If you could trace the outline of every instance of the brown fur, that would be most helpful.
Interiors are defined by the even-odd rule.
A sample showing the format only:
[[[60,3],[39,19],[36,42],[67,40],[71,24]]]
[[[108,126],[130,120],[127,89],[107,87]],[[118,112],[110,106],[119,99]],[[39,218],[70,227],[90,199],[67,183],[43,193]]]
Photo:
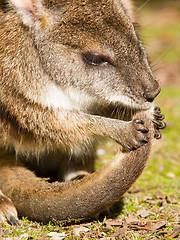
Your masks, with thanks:
[[[134,28],[133,8],[130,1],[118,0],[106,1],[77,0],[63,1],[58,0],[34,1],[10,0],[9,5],[3,0],[0,13],[0,34],[1,38],[0,47],[0,188],[7,197],[11,198],[20,216],[27,216],[31,219],[46,222],[53,219],[86,218],[94,215],[107,207],[122,196],[132,184],[143,170],[150,151],[150,144],[147,140],[152,139],[153,131],[151,117],[153,120],[152,101],[161,90],[151,71],[145,51]],[[94,170],[95,152],[94,148],[96,137],[109,137],[119,143],[123,153],[119,152],[109,164],[96,172],[91,174]],[[17,216],[10,210],[8,216],[3,215],[2,207],[0,202],[0,222],[5,219],[13,224],[17,224]],[[150,133],[141,121],[136,121],[134,115],[145,120]],[[95,56],[102,64],[91,63],[91,59]],[[60,182],[74,179],[86,175],[83,179],[70,182]],[[36,177],[49,177],[51,183]],[[137,112],[146,112],[141,114]]]
[[[46,222],[55,219],[66,219],[70,218],[74,219],[79,217],[86,218],[90,217],[96,214],[112,204],[116,200],[120,198],[124,192],[126,192],[142,171],[145,166],[146,161],[149,155],[150,147],[150,142],[135,151],[123,154],[119,152],[116,156],[110,163],[94,173],[80,180],[64,183],[57,182],[49,183],[36,177],[31,171],[21,166],[14,166],[14,163],[7,167],[7,162],[2,166],[1,164],[1,173],[0,184],[2,187],[2,191],[6,193],[13,201],[17,209],[20,216],[27,216],[33,220]],[[10,185],[12,189],[8,189]]]

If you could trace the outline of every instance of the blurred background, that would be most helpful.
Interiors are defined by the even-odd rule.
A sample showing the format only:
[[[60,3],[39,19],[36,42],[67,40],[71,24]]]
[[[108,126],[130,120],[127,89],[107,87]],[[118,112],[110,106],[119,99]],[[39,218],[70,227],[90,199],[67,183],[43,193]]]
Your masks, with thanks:
[[[164,183],[163,190],[169,192],[174,186],[174,193],[180,198],[180,0],[151,0],[147,1],[135,0],[137,8],[137,16],[142,28],[140,35],[144,43],[149,56],[152,68],[157,78],[160,82],[162,89],[161,93],[157,98],[156,102],[161,108],[166,118],[167,127],[164,132],[162,130],[163,136],[161,142],[158,141],[154,144],[152,157],[153,159],[150,163],[153,181],[157,180],[157,184],[160,179]]]
[[[180,0],[147,0],[149,1],[141,0],[134,0],[137,7],[137,15],[142,28],[141,34],[142,40],[145,44],[150,57],[151,62],[157,77],[161,81],[161,85],[174,84],[180,86]]]

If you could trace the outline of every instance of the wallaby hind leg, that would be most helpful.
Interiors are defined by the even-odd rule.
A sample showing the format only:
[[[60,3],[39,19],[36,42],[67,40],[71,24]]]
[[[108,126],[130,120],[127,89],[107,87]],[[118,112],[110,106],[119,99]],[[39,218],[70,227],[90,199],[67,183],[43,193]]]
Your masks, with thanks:
[[[94,172],[95,150],[94,143],[86,144],[86,149],[83,148],[83,146],[77,146],[70,150],[66,152],[58,151],[52,153],[48,153],[44,155],[41,155],[38,159],[31,156],[28,160],[22,156],[19,156],[18,161],[24,162],[24,166],[31,170],[39,177],[48,178],[50,182],[55,181],[71,181],[75,179],[79,179],[87,175],[90,173]]]
[[[1,155],[0,168],[0,219],[0,223],[5,222],[9,223],[13,225],[19,225],[18,218],[19,213],[22,217],[21,212],[27,208],[24,199],[19,194],[19,192],[22,192],[26,194],[26,196],[32,192],[36,192],[36,186],[37,188],[36,184],[39,180],[40,183],[39,188],[38,187],[37,191],[40,191],[41,187],[41,182],[40,178],[37,178],[34,173],[29,170],[25,168],[23,162],[19,159],[18,161],[15,156],[11,155],[11,156],[3,158]],[[18,207],[20,204],[21,208],[19,209]],[[16,207],[18,210],[18,214],[17,213]],[[33,201],[33,199],[30,200]]]
[[[15,156],[11,156],[1,161],[0,168],[0,188],[3,192],[0,190],[0,222],[7,222],[13,225],[19,225],[17,211],[13,203],[10,198],[13,191],[13,189],[17,187],[17,180],[15,176],[19,175],[23,181],[26,175],[26,180],[30,180],[24,185],[28,188],[31,189],[32,182],[37,180],[36,176],[30,171],[21,166],[27,164],[23,162],[23,158],[19,159],[16,159]],[[60,158],[59,170],[59,174],[58,178],[63,181],[70,181],[81,178],[85,176],[94,171],[94,164],[95,154],[94,149],[91,144],[89,147],[89,151],[86,151],[86,154],[81,154],[81,152],[74,149],[74,152],[71,157],[65,154],[61,156],[57,154],[56,157],[63,158],[63,162]],[[46,166],[46,161],[48,161],[50,157],[55,157],[50,153],[46,160],[44,157],[44,165],[43,165],[45,170],[49,165]],[[31,160],[32,165],[26,167],[30,168],[34,167],[36,170],[35,164],[35,160]],[[23,187],[23,182],[19,182],[19,187]],[[6,195],[7,193],[8,197],[4,195],[3,191]],[[38,166],[38,162],[36,159],[36,163]],[[12,182],[14,182],[14,186],[12,186]],[[42,172],[38,174],[43,175]],[[29,173],[29,178],[27,177]]]
[[[81,146],[76,146],[73,150],[73,154],[71,155],[67,155],[66,158],[63,159],[63,167],[61,166],[59,170],[59,179],[63,179],[63,181],[71,181],[76,179],[80,179],[88,175],[93,172],[94,172],[95,151],[93,144],[90,144],[86,146],[86,149],[85,149]]]
[[[17,213],[17,211],[11,200],[4,195],[0,189],[0,222],[7,222],[13,225],[19,225]]]
[[[3,189],[4,181],[7,182],[8,176],[8,171],[5,170],[8,169],[11,164],[15,165],[15,159],[13,156],[7,157],[6,156],[4,160],[4,153],[7,154],[3,151],[1,151],[0,156],[1,161],[0,162],[0,223],[3,222],[7,222],[13,225],[19,225],[18,218],[17,210],[16,209],[10,198],[9,198],[2,193],[4,192]],[[7,173],[5,178],[1,171],[2,170],[2,166],[4,170],[5,169],[4,173]],[[9,184],[9,186],[9,191],[11,188]]]

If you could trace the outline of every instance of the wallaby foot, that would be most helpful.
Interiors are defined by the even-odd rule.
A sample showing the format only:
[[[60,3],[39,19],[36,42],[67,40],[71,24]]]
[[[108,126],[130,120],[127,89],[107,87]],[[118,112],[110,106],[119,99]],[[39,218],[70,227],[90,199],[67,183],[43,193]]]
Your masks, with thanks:
[[[11,224],[12,225],[19,225],[18,217],[17,215],[17,211],[11,200],[5,196],[2,192],[1,190],[0,193],[0,222],[7,222]]]
[[[91,173],[89,173],[86,171],[80,171],[82,170],[78,171],[71,172],[66,175],[65,176],[65,181],[70,181],[82,179],[84,177],[90,174]]]

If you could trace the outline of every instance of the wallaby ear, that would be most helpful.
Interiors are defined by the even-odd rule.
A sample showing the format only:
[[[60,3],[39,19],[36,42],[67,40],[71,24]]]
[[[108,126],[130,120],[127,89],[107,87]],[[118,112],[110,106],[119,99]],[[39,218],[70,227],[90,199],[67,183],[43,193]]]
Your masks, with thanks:
[[[17,8],[15,9],[21,10],[25,10],[29,12],[34,12],[35,9],[34,8],[35,0],[10,0],[10,2]]]
[[[9,0],[14,7],[15,7],[16,11],[20,14],[25,25],[29,26],[31,27],[38,18],[37,19],[38,14],[42,11],[43,7],[43,1],[45,0]]]

